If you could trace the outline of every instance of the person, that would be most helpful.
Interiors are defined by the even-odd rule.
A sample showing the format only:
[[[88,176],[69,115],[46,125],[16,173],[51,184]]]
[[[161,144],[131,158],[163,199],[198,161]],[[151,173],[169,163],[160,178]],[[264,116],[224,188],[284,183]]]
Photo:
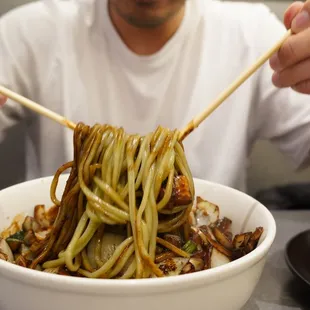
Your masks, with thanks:
[[[300,2],[293,3],[286,12],[284,18],[284,23],[287,29],[291,29],[294,34],[293,36],[289,37],[282,47],[270,60],[270,65],[275,72],[272,78],[274,85],[281,88],[286,87],[290,87],[298,92],[306,94],[310,94],[310,14],[310,0],[304,3]]]
[[[264,5],[207,0],[76,0],[72,1],[46,0],[29,4],[7,14],[0,20],[0,84],[20,93],[75,122],[82,121],[88,124],[103,123],[124,127],[129,133],[138,132],[142,134],[153,130],[159,125],[171,128],[183,128],[192,118],[198,114],[245,69],[251,65],[283,36],[286,28]],[[197,129],[184,142],[188,160],[194,176],[231,186],[246,192],[246,162],[252,147],[257,139],[269,139],[300,168],[306,166],[309,160],[310,132],[309,72],[309,49],[307,45],[309,38],[306,17],[310,4],[294,3],[285,16],[285,24],[296,32],[270,60],[270,66],[266,64],[233,94]],[[72,132],[45,118],[25,109],[13,101],[8,101],[0,111],[0,132],[3,138],[7,129],[21,120],[26,120],[27,162],[27,179],[53,174],[59,165],[73,158]]]

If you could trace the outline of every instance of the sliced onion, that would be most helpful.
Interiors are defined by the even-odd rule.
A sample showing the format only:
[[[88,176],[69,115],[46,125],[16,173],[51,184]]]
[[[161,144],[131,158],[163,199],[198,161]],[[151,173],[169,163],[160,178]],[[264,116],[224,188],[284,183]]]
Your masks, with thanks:
[[[199,258],[192,258],[189,260],[189,264],[190,262],[194,267],[195,272],[198,271],[200,271],[204,269],[204,263],[203,259]]]
[[[211,268],[214,268],[219,266],[224,265],[230,262],[230,258],[220,252],[215,248],[213,246],[211,257]]]
[[[7,261],[12,262],[14,262],[14,257],[11,249],[8,244],[5,240],[5,239],[0,238],[0,252],[4,254],[7,258]]]
[[[87,249],[87,254],[89,262],[92,268],[95,269],[97,266],[95,258],[95,253],[97,242],[97,238],[94,236],[88,244]]]
[[[104,234],[102,239],[101,240],[101,259],[104,263],[108,261],[111,257],[115,251],[118,246],[125,240],[124,236],[119,235],[115,234],[108,233]]]
[[[176,257],[175,258],[171,258],[164,261],[156,265],[160,268],[158,269],[161,269],[165,276],[173,276],[180,275],[182,271],[185,266],[189,261],[189,259],[188,258]]]
[[[195,214],[196,219],[198,227],[199,226],[205,225],[209,226],[211,224],[215,223],[219,218],[219,207],[216,205],[208,201],[204,200],[200,197],[197,197],[196,211]]]

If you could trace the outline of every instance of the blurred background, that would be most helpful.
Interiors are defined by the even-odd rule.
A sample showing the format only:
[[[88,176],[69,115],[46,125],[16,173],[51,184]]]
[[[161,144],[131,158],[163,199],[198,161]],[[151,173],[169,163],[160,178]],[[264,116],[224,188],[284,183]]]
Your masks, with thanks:
[[[258,191],[274,186],[299,182],[310,181],[310,169],[302,172],[295,172],[291,163],[285,158],[271,145],[267,142],[263,141],[259,141],[255,147],[248,168],[248,191],[252,196]],[[23,181],[24,177],[24,164],[23,123],[17,127],[10,131],[9,138],[1,145],[0,152],[0,189],[13,184]],[[282,20],[283,15],[285,10],[292,1],[261,1],[269,6],[272,11]],[[0,15],[17,6],[32,1],[26,0],[0,0]],[[250,2],[256,2],[258,1],[247,0]]]

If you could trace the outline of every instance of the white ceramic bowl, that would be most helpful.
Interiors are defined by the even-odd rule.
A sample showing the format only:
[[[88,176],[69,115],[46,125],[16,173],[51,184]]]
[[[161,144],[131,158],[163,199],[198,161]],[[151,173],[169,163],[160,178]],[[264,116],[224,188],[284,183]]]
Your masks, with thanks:
[[[251,253],[240,259],[220,267],[187,275],[156,279],[128,280],[110,280],[77,278],[54,275],[27,269],[0,260],[0,310],[100,310],[104,309],[149,310],[186,310],[190,309],[231,310],[239,309],[247,302],[254,290],[263,270],[267,254],[275,238],[276,228],[275,222],[271,214],[264,206],[245,194],[224,186],[200,180],[195,180],[196,194],[219,205],[221,212],[220,216],[226,216],[232,220],[234,233],[253,230],[258,226],[264,226],[264,231],[259,246]],[[22,213],[32,214],[34,206],[38,204],[51,205],[49,195],[51,176],[16,185],[0,191],[0,230],[6,228],[10,223],[15,215]],[[63,187],[68,176],[64,175],[60,180],[59,187]]]

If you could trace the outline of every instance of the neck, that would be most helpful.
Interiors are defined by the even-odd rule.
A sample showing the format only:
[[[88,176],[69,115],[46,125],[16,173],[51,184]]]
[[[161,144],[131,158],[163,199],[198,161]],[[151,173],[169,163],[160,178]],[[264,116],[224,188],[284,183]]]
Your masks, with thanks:
[[[185,6],[176,14],[163,24],[155,28],[139,28],[132,25],[128,23],[114,10],[109,6],[109,13],[113,24],[123,41],[130,50],[139,55],[151,55],[159,51],[169,40],[176,32],[180,26],[185,14]]]

